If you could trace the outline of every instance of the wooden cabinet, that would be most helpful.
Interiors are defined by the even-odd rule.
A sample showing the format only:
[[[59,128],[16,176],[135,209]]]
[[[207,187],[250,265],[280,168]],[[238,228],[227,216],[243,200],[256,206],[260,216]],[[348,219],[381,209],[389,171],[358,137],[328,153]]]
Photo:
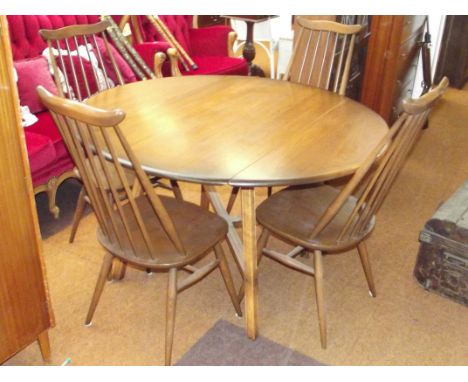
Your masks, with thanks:
[[[44,359],[49,358],[49,344],[47,331],[51,326],[51,316],[44,276],[44,269],[41,257],[41,241],[33,195],[33,191],[20,116],[17,92],[13,76],[13,64],[9,41],[6,16],[0,16],[0,178],[1,184],[0,193],[0,364],[29,344],[38,340]]]
[[[370,36],[365,67],[365,73],[362,88],[361,102],[378,112],[388,123],[392,123],[399,115],[402,100],[412,95],[415,80],[421,41],[424,31],[425,16],[421,15],[413,16],[388,16],[373,16],[370,31]]]

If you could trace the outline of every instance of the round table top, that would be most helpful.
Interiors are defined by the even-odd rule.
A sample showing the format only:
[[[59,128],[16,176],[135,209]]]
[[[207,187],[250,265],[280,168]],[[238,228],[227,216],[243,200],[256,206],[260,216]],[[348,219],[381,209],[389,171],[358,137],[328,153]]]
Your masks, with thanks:
[[[248,187],[253,186],[304,184],[327,180],[350,174],[355,171],[388,130],[387,124],[378,114],[351,99],[326,91],[287,82],[254,77],[226,76],[187,76],[141,81],[114,88],[94,95],[85,102],[91,105],[102,108],[120,108],[126,112],[126,118],[120,125],[130,145],[148,173],[173,179],[209,184],[228,184]]]

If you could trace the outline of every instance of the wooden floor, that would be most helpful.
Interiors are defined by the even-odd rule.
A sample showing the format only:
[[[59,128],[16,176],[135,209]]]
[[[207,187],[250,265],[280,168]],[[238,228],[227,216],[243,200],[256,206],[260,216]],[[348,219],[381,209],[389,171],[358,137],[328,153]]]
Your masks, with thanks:
[[[418,248],[418,233],[440,203],[451,195],[468,177],[468,91],[450,90],[433,113],[429,129],[425,131],[398,179],[378,217],[376,230],[368,243],[378,295],[375,299],[369,297],[357,253],[353,252],[324,258],[326,307],[328,315],[328,349],[321,350],[316,314],[313,280],[306,276],[290,271],[268,259],[263,260],[260,269],[259,319],[261,335],[331,365],[468,365],[468,308],[423,290],[411,277]],[[50,333],[52,350],[52,364],[60,364],[70,356],[73,365],[163,365],[166,274],[155,274],[148,276],[142,271],[130,270],[124,281],[107,284],[96,312],[92,327],[83,327],[84,320],[104,252],[95,239],[96,220],[89,214],[83,221],[74,244],[68,244],[69,227],[44,241],[44,250],[50,289],[57,325]],[[173,358],[175,363],[220,317],[241,327],[243,320],[236,318],[219,273],[214,272],[201,283],[183,293],[178,302]],[[33,344],[7,361],[7,365],[42,365],[38,346]],[[198,186],[183,185],[184,196],[194,201],[198,201]],[[258,190],[257,202],[266,196],[266,190]],[[230,190],[223,189],[223,197],[227,199]],[[238,273],[234,270],[237,286],[240,281]],[[282,244],[273,241],[274,246],[279,249]]]

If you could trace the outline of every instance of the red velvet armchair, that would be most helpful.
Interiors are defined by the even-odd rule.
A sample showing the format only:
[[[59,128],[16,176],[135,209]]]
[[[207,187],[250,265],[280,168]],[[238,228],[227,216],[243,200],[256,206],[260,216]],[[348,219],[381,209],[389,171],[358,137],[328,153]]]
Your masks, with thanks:
[[[39,119],[36,123],[24,129],[32,179],[35,194],[42,192],[47,192],[50,212],[58,218],[59,210],[55,202],[56,191],[63,181],[71,177],[76,177],[73,163],[51,116],[45,109],[34,114]],[[69,25],[95,23],[99,21],[99,16],[88,16],[84,15],[76,16],[69,15],[65,16],[41,16],[31,15],[25,16],[7,16],[13,56],[16,65],[24,59],[31,59],[41,56],[42,52],[47,46],[39,34],[39,29],[57,29]]]
[[[232,49],[236,36],[235,32],[229,26],[215,26],[199,28],[193,28],[193,16],[167,15],[159,17],[199,68],[187,71],[178,61],[177,54],[171,49],[167,49],[171,46],[163,39],[146,16],[131,16],[132,33],[134,37],[134,46],[149,66],[153,68],[154,53],[163,52],[167,54],[171,62],[171,71],[168,66],[163,67],[163,75],[202,75],[214,74],[231,75],[248,75],[248,66],[244,58],[234,57]]]

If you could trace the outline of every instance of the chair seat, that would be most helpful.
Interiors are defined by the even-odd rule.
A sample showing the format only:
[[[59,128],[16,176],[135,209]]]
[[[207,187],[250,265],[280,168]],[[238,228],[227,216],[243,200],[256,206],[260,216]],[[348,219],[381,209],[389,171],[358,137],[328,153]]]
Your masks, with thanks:
[[[117,230],[122,241],[122,248],[116,243],[112,243],[98,227],[98,241],[112,254],[124,260],[134,264],[155,269],[166,269],[172,267],[182,267],[197,260],[216,244],[225,238],[228,230],[227,223],[221,217],[194,204],[177,199],[164,196],[160,196],[161,201],[172,219],[181,241],[186,251],[186,255],[179,253],[163,229],[159,220],[153,209],[145,196],[141,196],[135,200],[142,213],[142,217],[148,230],[148,234],[155,251],[153,260],[148,249],[145,245],[136,221],[133,217],[130,204],[126,204],[123,208],[124,212],[128,218],[130,231],[135,235],[138,258],[134,256],[123,225],[118,223]]]
[[[342,229],[356,204],[356,198],[350,196],[340,211],[326,228],[316,237],[311,240],[310,236],[315,226],[327,208],[341,191],[328,185],[318,185],[303,187],[291,187],[274,194],[259,205],[257,209],[257,221],[273,233],[298,245],[304,246],[310,249],[316,249],[324,251],[332,251],[354,246],[372,231],[374,224],[374,218],[361,235],[339,240],[339,236]]]

